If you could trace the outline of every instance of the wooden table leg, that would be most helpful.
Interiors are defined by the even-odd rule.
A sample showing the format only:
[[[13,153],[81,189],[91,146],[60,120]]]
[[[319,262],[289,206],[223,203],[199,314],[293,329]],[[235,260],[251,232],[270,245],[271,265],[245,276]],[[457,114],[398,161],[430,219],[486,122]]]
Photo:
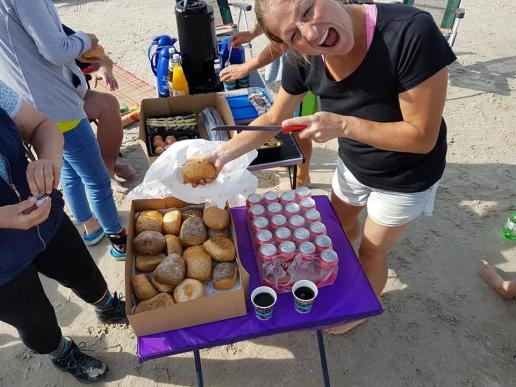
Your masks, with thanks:
[[[203,378],[200,354],[198,350],[193,350],[194,355],[194,359],[195,363],[196,373],[197,386],[199,387],[203,387]]]
[[[330,381],[327,363],[325,350],[324,339],[322,330],[317,330],[316,334],[318,343],[320,358],[323,376],[324,384],[325,387],[330,387]]]

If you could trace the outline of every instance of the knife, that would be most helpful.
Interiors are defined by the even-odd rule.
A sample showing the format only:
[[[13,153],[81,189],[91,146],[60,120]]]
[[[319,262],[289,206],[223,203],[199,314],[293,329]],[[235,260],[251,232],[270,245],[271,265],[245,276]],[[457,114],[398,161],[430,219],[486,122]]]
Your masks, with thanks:
[[[216,130],[218,131],[222,130],[251,131],[281,131],[286,134],[293,132],[300,131],[306,128],[306,125],[295,125],[283,127],[281,126],[258,126],[236,125],[220,125],[213,128],[212,130]]]

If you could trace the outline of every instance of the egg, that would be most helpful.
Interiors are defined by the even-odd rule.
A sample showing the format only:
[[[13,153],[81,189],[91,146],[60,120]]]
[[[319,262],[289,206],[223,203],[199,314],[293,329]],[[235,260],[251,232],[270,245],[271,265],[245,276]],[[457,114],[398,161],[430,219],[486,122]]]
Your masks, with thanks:
[[[163,153],[164,151],[164,147],[159,146],[155,148],[154,151],[156,155],[159,155]]]
[[[165,142],[170,145],[171,144],[175,143],[176,142],[176,138],[172,135],[170,135],[165,138]]]

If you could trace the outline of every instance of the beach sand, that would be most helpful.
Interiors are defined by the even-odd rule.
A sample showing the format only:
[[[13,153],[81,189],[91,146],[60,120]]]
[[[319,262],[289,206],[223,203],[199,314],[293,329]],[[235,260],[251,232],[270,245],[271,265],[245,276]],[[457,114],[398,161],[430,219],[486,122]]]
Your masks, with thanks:
[[[381,300],[385,312],[344,336],[325,338],[331,380],[334,386],[507,386],[516,384],[516,302],[501,299],[478,276],[479,261],[484,258],[506,273],[508,278],[516,278],[516,243],[500,238],[501,228],[516,198],[516,24],[516,9],[507,2],[464,0],[461,5],[467,10],[454,49],[459,60],[450,67],[450,83],[444,116],[448,124],[448,163],[438,194],[433,217],[419,219],[389,255],[389,279]],[[139,363],[135,355],[136,341],[131,327],[103,325],[98,323],[92,310],[70,291],[47,279],[43,279],[48,296],[55,308],[63,333],[78,342],[84,341],[91,353],[108,363],[110,370],[103,384],[110,386],[195,386],[194,361],[191,353]],[[314,334],[302,332],[267,337],[201,351],[205,383],[209,386],[319,386],[323,384]],[[176,35],[173,2],[160,0],[134,1],[54,0],[64,22],[75,29],[95,33],[115,62],[147,81],[154,82],[145,54],[153,36],[164,33]],[[78,384],[70,377],[55,369],[47,357],[33,354],[23,346],[15,330],[0,322],[0,385],[31,386],[69,386]],[[328,194],[337,156],[334,141],[316,147],[312,164],[313,192]],[[108,254],[108,242],[104,242],[90,250],[112,289],[124,292],[124,264],[111,260]],[[138,128],[134,125],[125,131],[123,158],[137,168],[138,175],[131,187],[141,181],[147,168],[145,156],[135,142]],[[286,169],[259,172],[260,191],[288,188]],[[128,203],[117,193],[122,215],[126,220]],[[265,43],[261,38],[254,46],[256,54]]]

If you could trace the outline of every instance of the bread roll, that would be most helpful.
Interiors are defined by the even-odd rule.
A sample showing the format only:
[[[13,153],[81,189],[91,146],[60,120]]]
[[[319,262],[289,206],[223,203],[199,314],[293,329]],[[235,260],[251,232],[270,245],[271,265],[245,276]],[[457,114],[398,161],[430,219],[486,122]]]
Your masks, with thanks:
[[[193,216],[198,218],[202,219],[202,210],[198,208],[186,208],[180,210],[182,216],[182,220],[183,222],[187,219]]]
[[[176,210],[172,210],[174,211],[167,212],[163,217],[163,229],[166,234],[172,234],[177,236],[179,233],[181,225],[181,215],[180,211]]]
[[[203,220],[206,226],[210,228],[210,229],[219,230],[223,229],[227,227],[230,219],[228,210],[224,209],[220,209],[216,206],[212,206],[204,209],[203,214]]]
[[[157,295],[158,293],[154,287],[153,287],[145,274],[138,274],[132,278],[132,282],[133,290],[136,296],[140,300],[147,300]]]
[[[186,264],[186,277],[196,279],[202,282],[207,281],[211,278],[212,266],[212,260],[210,256],[206,253],[201,245],[193,246],[188,248],[184,251],[183,258]]]
[[[189,183],[197,184],[201,182],[201,180],[212,180],[217,176],[217,172],[215,166],[206,160],[201,160],[197,159],[195,160],[191,160],[184,164],[181,170],[183,180],[184,184]]]
[[[163,217],[161,213],[155,210],[144,210],[138,214],[138,216],[135,222],[135,230],[137,234],[143,231],[155,231],[161,233],[163,232],[162,226],[163,224]]]
[[[183,254],[183,248],[181,242],[177,236],[169,234],[168,234],[163,237],[165,237],[166,243],[167,255],[174,253],[181,255]]]
[[[156,268],[153,274],[155,279],[160,283],[175,286],[182,282],[185,277],[185,263],[183,259],[180,255],[176,254],[171,254],[166,257]]]
[[[234,244],[231,239],[224,237],[216,237],[208,239],[203,245],[204,249],[211,257],[217,261],[222,262],[227,262],[235,260],[236,254],[236,249]]]
[[[162,308],[170,306],[174,304],[174,299],[170,294],[166,293],[160,293],[152,298],[148,300],[140,302],[135,309],[135,313],[139,313],[155,309]]]
[[[81,55],[86,59],[102,59],[104,56],[105,52],[103,47],[99,44],[97,44],[95,48],[86,51]]]
[[[164,236],[160,233],[156,231],[143,231],[135,237],[133,241],[133,245],[135,249],[138,254],[152,256],[156,255],[160,253],[164,250],[166,243]]]
[[[213,285],[215,289],[223,290],[232,288],[235,284],[237,279],[238,274],[237,265],[235,262],[223,262],[215,265],[213,269],[212,278]]]
[[[194,217],[190,217],[184,221],[181,227],[179,238],[180,238],[182,244],[186,246],[192,246],[201,244],[207,240],[207,232],[203,222],[201,218]]]
[[[163,284],[156,280],[152,274],[149,279],[152,285],[158,292],[163,293],[167,293],[171,292],[174,288],[174,286]]]
[[[229,237],[230,233],[228,228],[225,228],[221,230],[208,229],[208,236],[210,239],[216,237],[220,236]]]
[[[161,253],[151,256],[141,255],[137,254],[135,261],[135,267],[140,271],[147,272],[152,271],[156,268],[158,264],[162,262],[166,254]]]
[[[205,295],[205,290],[203,285],[200,281],[193,279],[187,278],[177,286],[174,290],[174,299],[177,303],[190,301],[201,297]]]

